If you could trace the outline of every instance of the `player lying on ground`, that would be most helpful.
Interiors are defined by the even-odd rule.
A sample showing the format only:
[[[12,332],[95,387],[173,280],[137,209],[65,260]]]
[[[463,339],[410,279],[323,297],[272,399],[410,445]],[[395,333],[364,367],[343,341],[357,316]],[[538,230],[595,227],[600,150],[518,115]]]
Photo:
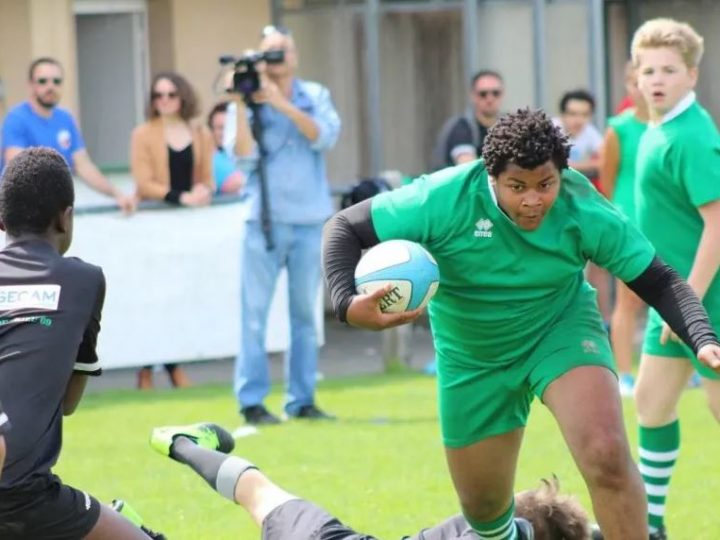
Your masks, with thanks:
[[[6,433],[7,454],[0,480],[0,537],[4,540],[27,539],[147,540],[148,536],[124,518],[86,493],[65,485],[51,471],[60,453],[62,437],[62,417],[74,412],[82,396],[88,375],[100,375],[96,344],[105,290],[105,280],[101,269],[77,259],[63,257],[72,240],[74,191],[71,174],[62,156],[52,149],[34,148],[20,153],[6,166],[0,185],[0,227],[6,234],[6,246],[0,252],[0,393],[8,416],[12,418],[13,428]]]
[[[353,274],[363,249],[394,238],[420,242],[437,260],[441,283],[428,308],[438,360],[440,420],[448,464],[464,514],[481,539],[515,540],[513,482],[524,429],[533,397],[539,397],[555,417],[588,488],[601,529],[608,540],[648,540],[643,484],[629,451],[612,355],[596,302],[595,292],[584,279],[583,271],[589,260],[607,269],[656,310],[705,365],[717,370],[720,366],[720,346],[699,299],[678,274],[656,257],[654,248],[640,232],[593,188],[586,178],[568,167],[568,139],[542,111],[521,110],[501,118],[490,131],[483,147],[483,160],[440,171],[399,189],[379,195],[340,212],[326,225],[323,257],[332,303],[340,319],[361,328],[381,329],[409,322],[420,313],[385,314],[378,307],[383,290],[371,295],[356,295]]]
[[[270,540],[374,540],[374,537],[356,532],[314,504],[290,494],[275,484],[252,463],[239,457],[224,455],[233,449],[234,441],[228,432],[215,424],[197,424],[189,426],[162,427],[154,429],[151,435],[151,444],[158,452],[190,467],[221,495],[242,506],[262,530],[262,539]],[[516,494],[516,513],[524,518],[521,525],[529,540],[586,540],[590,538],[586,512],[572,497],[559,494],[557,479],[550,482],[544,480],[540,488]],[[478,539],[465,519],[458,515],[433,528],[426,529],[405,540],[455,540],[461,538]],[[535,531],[533,537],[530,522]]]

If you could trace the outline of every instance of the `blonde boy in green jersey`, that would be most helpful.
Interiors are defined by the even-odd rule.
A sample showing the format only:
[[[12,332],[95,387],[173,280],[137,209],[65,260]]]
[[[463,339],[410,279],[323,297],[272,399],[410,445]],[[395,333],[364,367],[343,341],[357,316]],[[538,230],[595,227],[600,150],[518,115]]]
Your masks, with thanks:
[[[720,346],[700,301],[680,276],[655,256],[655,249],[633,224],[606,201],[584,176],[568,167],[568,139],[543,112],[524,109],[503,117],[490,129],[483,148],[483,159],[422,177],[408,186],[378,195],[338,213],[325,227],[323,258],[331,299],[338,317],[352,325],[377,330],[408,322],[420,313],[383,313],[380,308],[383,289],[372,295],[357,294],[353,274],[363,249],[389,239],[404,239],[420,243],[434,256],[440,270],[440,284],[428,308],[438,360],[438,396],[441,428],[447,461],[463,513],[480,540],[533,540],[514,519],[513,482],[531,403],[536,396],[553,413],[589,490],[595,514],[606,540],[647,540],[646,503],[642,480],[629,452],[612,354],[597,306],[595,290],[584,279],[583,270],[590,260],[622,279],[631,290],[656,309],[705,364],[720,371]]]
[[[710,115],[696,100],[694,90],[698,77],[698,68],[703,52],[703,39],[689,25],[669,19],[655,19],[645,23],[636,31],[632,44],[632,59],[638,70],[639,86],[649,107],[650,124],[640,143],[637,159],[637,204],[639,226],[655,247],[659,256],[684,277],[703,303],[715,329],[720,326],[720,280],[717,276],[720,258],[720,135]],[[720,380],[715,372],[695,362],[693,356],[662,321],[655,310],[650,312],[635,395],[640,425],[640,469],[646,488],[651,538],[666,539],[664,522],[665,502],[673,468],[679,452],[680,440],[677,406],[681,394],[696,367],[702,376],[710,408],[716,419],[720,421]]]

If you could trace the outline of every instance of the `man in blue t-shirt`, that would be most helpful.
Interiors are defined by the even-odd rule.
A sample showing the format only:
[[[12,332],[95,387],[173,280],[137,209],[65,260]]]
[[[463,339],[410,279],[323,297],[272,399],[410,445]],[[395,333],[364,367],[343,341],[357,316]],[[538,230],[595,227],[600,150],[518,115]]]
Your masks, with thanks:
[[[135,198],[126,195],[110,183],[93,162],[87,152],[83,138],[71,113],[65,109],[57,106],[62,96],[63,70],[59,62],[53,58],[43,57],[32,62],[29,69],[29,81],[30,95],[28,100],[17,105],[9,111],[2,126],[2,133],[0,137],[0,170],[4,169],[9,161],[26,148],[41,146],[53,148],[62,154],[68,164],[75,173],[95,190],[113,197],[123,212],[130,213],[135,209]]]

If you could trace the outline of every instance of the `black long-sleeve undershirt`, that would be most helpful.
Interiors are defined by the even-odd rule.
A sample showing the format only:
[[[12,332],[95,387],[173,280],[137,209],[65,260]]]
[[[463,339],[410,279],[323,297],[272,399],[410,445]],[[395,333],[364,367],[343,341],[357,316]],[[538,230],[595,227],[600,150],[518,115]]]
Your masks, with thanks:
[[[695,355],[703,345],[712,343],[717,344],[718,339],[712,327],[707,314],[701,302],[687,282],[674,270],[656,256],[648,268],[634,280],[627,283],[628,287],[632,290],[644,301],[655,309],[682,341],[692,349]]]
[[[356,291],[354,281],[354,271],[361,257],[362,250],[380,243],[372,222],[371,211],[371,200],[369,199],[337,213],[325,226],[323,244],[323,264],[332,303],[336,316],[345,323],[348,308]],[[655,309],[682,341],[696,353],[704,344],[719,343],[702,303],[688,284],[670,267],[655,257],[647,268],[638,277],[627,284],[640,298]]]
[[[324,226],[323,241],[323,265],[333,308],[336,315],[341,321],[346,322],[346,315],[349,304],[356,293],[354,275],[355,269],[360,259],[363,250],[380,243],[372,223],[371,214],[371,199],[367,199],[338,213]]]

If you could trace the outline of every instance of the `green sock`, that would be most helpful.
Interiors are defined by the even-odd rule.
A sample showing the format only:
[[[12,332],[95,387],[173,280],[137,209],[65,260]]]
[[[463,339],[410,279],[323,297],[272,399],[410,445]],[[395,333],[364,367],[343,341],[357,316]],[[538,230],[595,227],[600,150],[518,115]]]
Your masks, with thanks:
[[[679,453],[680,441],[680,434],[679,421],[677,420],[664,426],[652,428],[640,426],[639,433],[639,454],[640,460],[639,469],[644,481],[648,504],[648,520],[651,532],[655,532],[664,526],[665,503],[673,469]]]
[[[516,526],[514,522],[514,499],[507,510],[498,518],[490,522],[480,522],[467,516],[465,518],[477,534],[480,540],[517,540],[518,536]]]

